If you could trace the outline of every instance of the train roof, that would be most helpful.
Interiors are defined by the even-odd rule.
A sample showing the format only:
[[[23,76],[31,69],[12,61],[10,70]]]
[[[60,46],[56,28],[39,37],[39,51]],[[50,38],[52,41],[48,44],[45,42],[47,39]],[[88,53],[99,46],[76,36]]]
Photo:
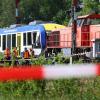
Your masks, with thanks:
[[[67,27],[66,26],[54,23],[46,23],[42,24],[44,27],[46,31],[51,31],[55,29],[59,29]]]
[[[92,14],[88,15],[78,16],[78,19],[91,18],[91,19],[96,18],[100,19],[100,14]]]
[[[44,27],[41,25],[25,25],[23,26],[22,26],[14,28],[8,28],[0,29],[0,34],[10,34],[13,33],[11,34],[15,33],[26,32],[33,31],[37,30],[42,31],[44,30]]]

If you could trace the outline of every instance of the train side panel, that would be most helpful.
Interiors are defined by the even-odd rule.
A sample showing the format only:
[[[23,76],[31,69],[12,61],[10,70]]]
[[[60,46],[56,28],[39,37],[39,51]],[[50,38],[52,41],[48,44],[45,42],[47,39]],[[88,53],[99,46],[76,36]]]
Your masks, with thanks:
[[[79,28],[81,27],[77,28],[76,41],[76,46],[79,47],[81,46],[81,28]]]
[[[100,39],[100,24],[98,25],[90,25],[90,40],[96,39]]]
[[[47,47],[52,48],[71,48],[71,26],[70,28],[56,29],[52,31],[50,35],[48,35],[47,40]]]
[[[71,48],[72,43],[71,38],[72,38],[71,33],[71,27],[67,27],[69,28],[61,29],[60,32],[60,47],[64,48],[68,47],[66,48]]]

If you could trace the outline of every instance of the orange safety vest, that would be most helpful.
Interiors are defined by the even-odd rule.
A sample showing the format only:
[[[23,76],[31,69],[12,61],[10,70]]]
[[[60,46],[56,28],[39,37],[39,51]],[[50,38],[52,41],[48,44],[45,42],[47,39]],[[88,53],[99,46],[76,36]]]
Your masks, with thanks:
[[[17,57],[18,55],[18,54],[17,50],[12,51],[14,52],[14,56]]]
[[[10,51],[9,50],[5,50],[4,53],[5,57],[10,57]]]
[[[26,59],[30,58],[29,57],[29,53],[28,50],[24,52],[23,57]]]

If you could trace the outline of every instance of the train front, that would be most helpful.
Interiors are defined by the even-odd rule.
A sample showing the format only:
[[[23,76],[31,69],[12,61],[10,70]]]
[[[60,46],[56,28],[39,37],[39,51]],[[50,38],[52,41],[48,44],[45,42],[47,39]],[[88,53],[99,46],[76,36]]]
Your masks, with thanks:
[[[40,55],[42,52],[42,50],[43,52],[46,46],[46,32],[43,26],[42,25],[38,25],[34,28],[37,28],[35,29],[39,31],[35,32],[34,30],[34,32],[31,38],[32,38],[32,47],[34,51],[34,53],[36,57]]]

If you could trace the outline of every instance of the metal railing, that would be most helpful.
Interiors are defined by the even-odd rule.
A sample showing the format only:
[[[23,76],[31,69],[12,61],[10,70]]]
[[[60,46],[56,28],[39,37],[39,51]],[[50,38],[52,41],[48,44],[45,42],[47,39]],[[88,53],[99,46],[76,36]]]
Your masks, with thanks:
[[[48,36],[48,38],[46,42],[47,47],[52,48],[53,47],[57,48],[68,47],[72,47],[71,34],[69,33],[70,34],[66,33],[68,34],[52,34]],[[89,32],[86,32],[82,33],[80,38],[79,41],[77,37],[76,41],[76,46],[79,47],[92,47],[93,40],[92,39]],[[93,37],[94,41],[96,39],[100,39],[100,31],[98,31],[94,33]]]

